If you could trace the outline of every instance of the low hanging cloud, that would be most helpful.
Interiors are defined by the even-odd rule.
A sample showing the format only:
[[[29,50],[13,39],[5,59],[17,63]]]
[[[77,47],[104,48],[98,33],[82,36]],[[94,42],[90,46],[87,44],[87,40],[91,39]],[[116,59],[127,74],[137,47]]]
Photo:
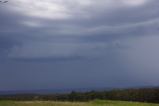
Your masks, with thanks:
[[[120,87],[150,85],[157,85],[159,80],[158,76],[158,64],[159,60],[158,56],[159,26],[159,0],[39,0],[9,0],[8,3],[2,4],[0,6],[0,83],[0,90],[21,89],[28,89],[69,88],[92,87]]]
[[[6,57],[10,58],[14,57],[21,58],[34,58],[57,57],[65,57],[73,55],[82,56],[87,57],[89,53],[95,56],[97,55],[95,47],[96,49],[97,47],[99,52],[106,51],[110,48],[121,48],[120,46],[127,47],[121,43],[124,39],[135,36],[148,35],[152,33],[158,33],[158,25],[159,21],[157,13],[158,13],[157,5],[156,0],[149,1],[149,0],[111,0],[105,0],[95,1],[87,0],[83,1],[79,0],[47,0],[43,1],[31,0],[13,0],[8,2],[8,4],[1,6],[2,22],[0,31],[2,38],[14,40],[11,42],[17,42],[15,45],[11,44],[7,49],[2,43],[3,52],[7,51]],[[117,42],[116,41],[120,43],[114,47],[113,42]],[[5,21],[2,20],[9,20]],[[100,53],[97,54],[100,55]]]

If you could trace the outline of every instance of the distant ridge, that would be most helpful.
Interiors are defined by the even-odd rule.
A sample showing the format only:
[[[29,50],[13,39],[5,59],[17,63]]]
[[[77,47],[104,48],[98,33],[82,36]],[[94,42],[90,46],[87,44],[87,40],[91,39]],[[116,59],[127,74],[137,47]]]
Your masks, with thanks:
[[[64,93],[69,93],[73,91],[79,92],[83,92],[96,91],[111,90],[115,88],[77,88],[75,89],[45,89],[31,90],[12,90],[4,91],[0,91],[0,95],[7,95],[22,94],[54,94],[59,93],[57,94]]]
[[[114,87],[110,88],[112,87],[107,88],[109,87],[101,88],[94,88],[96,87],[92,88],[80,88],[72,89],[74,88],[70,89],[45,89],[31,90],[12,90],[4,91],[0,91],[0,95],[9,95],[24,94],[58,94],[56,93],[60,94],[65,93],[69,93],[73,91],[79,92],[83,92],[96,91],[108,91],[116,89],[133,89],[148,88],[159,88],[159,86],[144,86],[140,87],[124,87],[126,88],[122,87],[117,87],[119,88]]]

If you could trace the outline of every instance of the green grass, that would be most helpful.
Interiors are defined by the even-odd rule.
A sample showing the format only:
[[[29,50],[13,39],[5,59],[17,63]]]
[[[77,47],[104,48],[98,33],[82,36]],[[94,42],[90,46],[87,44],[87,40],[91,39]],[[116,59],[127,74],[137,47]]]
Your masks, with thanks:
[[[159,106],[159,104],[152,104],[144,103],[132,102],[116,101],[111,101],[97,100],[93,100],[95,101],[87,102],[63,102],[47,101],[19,101],[21,102],[15,101],[0,101],[0,106]]]

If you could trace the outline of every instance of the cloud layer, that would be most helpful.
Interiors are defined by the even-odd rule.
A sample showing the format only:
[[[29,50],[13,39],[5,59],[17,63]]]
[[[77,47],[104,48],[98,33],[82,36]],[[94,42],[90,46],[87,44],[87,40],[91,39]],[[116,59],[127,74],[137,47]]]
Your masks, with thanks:
[[[10,0],[9,2],[0,6],[0,63],[3,63],[1,70],[6,70],[2,75],[8,76],[9,70],[14,70],[16,74],[13,74],[13,79],[16,83],[13,88],[22,89],[22,84],[18,85],[16,77],[20,75],[25,76],[19,71],[23,69],[26,76],[30,76],[31,71],[39,75],[39,78],[34,82],[30,84],[26,81],[26,78],[18,78],[30,85],[30,86],[41,81],[40,79],[41,75],[39,74],[42,70],[40,69],[46,70],[46,78],[48,75],[48,79],[44,80],[44,85],[50,85],[51,80],[56,80],[62,83],[61,87],[80,87],[80,81],[87,81],[82,86],[90,85],[89,84],[93,78],[100,79],[95,81],[95,86],[105,86],[104,81],[108,82],[110,86],[128,86],[150,84],[157,84],[157,75],[152,79],[146,74],[143,73],[149,69],[142,65],[140,69],[137,64],[144,64],[146,56],[155,61],[153,64],[147,60],[146,66],[151,67],[158,61],[157,56],[155,45],[158,45],[157,41],[159,32],[159,14],[158,16],[159,8],[158,0],[98,0],[47,0],[43,1],[31,0]],[[11,87],[10,80],[3,78],[1,79],[8,81],[9,85],[2,85],[8,89]],[[57,77],[51,78],[50,74],[55,76],[59,74],[63,77],[61,81]],[[81,78],[84,74],[88,75],[89,73],[93,73],[89,79],[85,76],[83,80]],[[138,77],[135,79],[133,78],[139,74],[143,74],[143,78]],[[152,73],[152,77],[155,74],[158,67],[156,67]],[[70,73],[70,79],[66,80],[69,76],[65,76],[65,73]],[[72,81],[74,74],[77,78],[75,82]],[[117,76],[113,82],[110,76]],[[144,52],[151,51],[154,53],[149,52],[153,57]],[[19,63],[24,67],[16,67]],[[156,43],[148,43],[145,41],[151,41]],[[80,75],[79,76],[75,74],[76,72]],[[12,66],[12,68],[8,68],[8,66]],[[37,88],[38,85],[34,87],[32,88]],[[136,70],[134,73],[132,69]],[[95,68],[91,68],[92,65]],[[55,72],[50,70],[56,70]],[[119,80],[121,81],[118,85]],[[139,58],[132,58],[137,57]],[[128,80],[130,81],[123,81]]]
[[[6,16],[10,22],[5,21],[1,24],[3,24],[1,32],[6,34],[9,36],[16,36],[22,44],[21,46],[11,48],[9,55],[9,57],[16,55],[20,57],[24,56],[29,57],[29,56],[34,57],[35,53],[32,49],[36,51],[40,48],[45,51],[40,54],[36,53],[37,56],[40,55],[43,57],[53,56],[59,54],[68,55],[68,51],[71,56],[74,53],[71,53],[82,49],[77,49],[77,46],[81,46],[85,44],[91,50],[92,41],[86,44],[85,38],[95,38],[99,39],[104,37],[106,41],[108,38],[116,41],[111,41],[110,43],[117,41],[116,38],[124,36],[126,37],[136,32],[135,36],[136,35],[145,33],[145,31],[148,30],[146,33],[156,31],[157,33],[157,30],[150,28],[155,25],[153,24],[157,25],[158,21],[156,14],[158,11],[154,11],[150,5],[154,5],[155,1],[141,0],[129,0],[131,1],[123,0],[118,1],[114,0],[109,0],[93,1],[87,0],[83,1],[77,0],[54,0],[38,1],[34,0],[30,1],[22,0],[14,0],[5,6],[2,6],[2,12],[6,21]],[[109,42],[103,42],[101,44],[106,46],[112,44],[106,44]],[[97,42],[96,43],[99,48],[101,41]],[[4,12],[12,13],[11,15]],[[82,51],[86,50],[85,46]],[[53,50],[55,52],[49,52]],[[19,56],[16,52],[19,52]],[[69,46],[74,45],[76,46]]]

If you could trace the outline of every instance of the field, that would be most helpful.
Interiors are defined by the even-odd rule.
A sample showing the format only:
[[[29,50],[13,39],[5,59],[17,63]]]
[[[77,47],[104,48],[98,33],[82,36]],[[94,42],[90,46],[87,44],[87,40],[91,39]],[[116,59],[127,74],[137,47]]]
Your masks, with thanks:
[[[46,101],[25,101],[21,102],[15,101],[0,101],[0,106],[159,106],[159,104],[152,104],[144,103],[130,102],[114,101],[108,101],[94,100],[96,101],[86,102],[62,102]]]

